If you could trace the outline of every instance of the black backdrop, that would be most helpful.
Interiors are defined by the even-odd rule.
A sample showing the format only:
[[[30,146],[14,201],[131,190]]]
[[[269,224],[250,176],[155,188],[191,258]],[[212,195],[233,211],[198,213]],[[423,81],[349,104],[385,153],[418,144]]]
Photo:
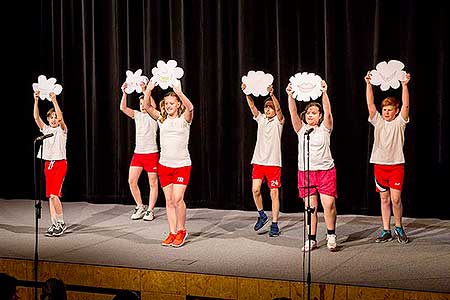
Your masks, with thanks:
[[[187,206],[229,209],[254,209],[251,191],[251,159],[256,136],[256,126],[240,89],[241,77],[251,70],[262,70],[274,75],[274,87],[286,118],[282,141],[283,168],[281,198],[281,210],[285,212],[300,211],[301,207],[296,195],[297,141],[289,117],[285,88],[291,75],[304,71],[317,73],[328,82],[335,126],[332,136],[332,150],[338,174],[338,213],[379,214],[379,199],[374,190],[372,167],[368,162],[372,143],[372,130],[367,120],[364,74],[380,61],[394,59],[404,62],[412,77],[409,84],[411,99],[411,121],[406,130],[405,154],[407,162],[403,197],[405,216],[450,218],[450,203],[446,187],[449,180],[449,78],[448,9],[428,1],[325,1],[163,0],[152,1],[136,0],[43,0],[24,3],[16,1],[17,11],[4,12],[10,22],[3,27],[10,35],[11,47],[4,45],[9,52],[3,60],[14,80],[14,95],[7,95],[2,106],[5,159],[0,198],[33,198],[33,140],[39,133],[32,117],[33,96],[31,86],[40,74],[55,77],[65,87],[59,98],[69,128],[68,149],[69,168],[64,187],[64,201],[87,201],[95,203],[133,203],[127,184],[128,166],[134,146],[134,122],[119,111],[120,87],[125,78],[125,71],[141,68],[148,76],[158,60],[175,59],[185,71],[182,82],[184,91],[196,108],[191,130],[190,150],[193,163],[191,180],[186,196]],[[382,92],[375,86],[376,105],[387,95],[400,96],[400,89]],[[41,113],[50,108],[50,102],[41,101]],[[129,105],[138,107],[137,96],[133,95]],[[264,189],[265,205],[269,209],[268,192]],[[148,183],[141,177],[141,185],[148,192]],[[165,205],[161,192],[157,206]],[[157,88],[156,99],[163,93]]]

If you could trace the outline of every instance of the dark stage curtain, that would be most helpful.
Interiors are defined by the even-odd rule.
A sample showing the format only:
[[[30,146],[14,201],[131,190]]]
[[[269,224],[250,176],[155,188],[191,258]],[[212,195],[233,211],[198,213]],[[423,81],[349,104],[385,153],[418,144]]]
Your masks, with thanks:
[[[450,218],[450,202],[445,195],[449,177],[449,76],[448,11],[441,2],[419,1],[328,1],[160,0],[150,1],[138,0],[40,0],[27,3],[27,17],[20,36],[21,44],[28,55],[20,59],[25,66],[21,73],[18,97],[6,114],[7,123],[16,122],[14,133],[23,132],[21,139],[14,135],[14,147],[8,154],[5,169],[12,174],[2,185],[2,197],[33,197],[33,182],[32,139],[39,134],[32,117],[33,102],[31,85],[40,74],[56,77],[65,89],[59,98],[69,128],[68,149],[69,168],[64,187],[65,201],[89,201],[95,203],[133,203],[127,184],[128,168],[134,147],[134,122],[119,111],[120,87],[125,78],[125,71],[141,68],[148,77],[158,60],[175,59],[186,72],[182,80],[183,90],[196,107],[190,138],[190,151],[193,163],[191,179],[186,196],[187,206],[229,209],[254,209],[251,190],[251,162],[257,129],[240,88],[241,76],[252,70],[262,70],[274,75],[274,88],[286,118],[282,140],[283,166],[281,196],[281,211],[289,212],[302,210],[296,187],[297,157],[297,139],[290,122],[285,89],[290,77],[298,72],[315,72],[327,81],[334,119],[332,138],[332,152],[336,163],[338,184],[338,214],[351,213],[379,215],[379,198],[374,189],[372,166],[368,163],[373,139],[365,99],[365,74],[381,61],[395,59],[404,62],[412,77],[409,85],[411,101],[410,122],[407,127],[405,148],[406,164],[403,199],[405,216]],[[374,86],[376,104],[389,95],[400,97],[401,89],[384,92]],[[143,175],[140,182],[147,201],[149,187]],[[132,94],[129,105],[138,109],[137,94]],[[270,209],[268,190],[264,188],[265,208]],[[159,101],[163,93],[156,87],[155,97]],[[50,106],[49,102],[41,105],[42,114]],[[157,206],[165,206],[161,192]],[[257,98],[257,106],[261,108],[263,98]]]

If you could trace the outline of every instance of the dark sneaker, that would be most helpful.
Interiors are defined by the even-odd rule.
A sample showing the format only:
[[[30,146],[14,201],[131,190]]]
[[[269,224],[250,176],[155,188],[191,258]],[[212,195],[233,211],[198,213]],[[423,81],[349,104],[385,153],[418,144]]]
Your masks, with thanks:
[[[375,241],[377,243],[382,243],[390,241],[393,239],[392,235],[390,230],[383,230],[381,234]]]
[[[407,236],[403,228],[404,227],[395,227],[395,228],[394,232],[399,243],[404,244],[408,243],[409,241]]]
[[[270,227],[269,236],[270,237],[276,237],[280,235],[280,231],[278,225],[273,223],[272,223]]]
[[[54,236],[53,235],[54,229],[55,231],[56,226],[57,225],[53,224],[49,227],[48,226],[47,232],[46,230],[45,236],[50,237]]]
[[[68,227],[64,224],[66,223],[58,223],[55,227],[53,231],[53,236],[60,236],[64,233],[67,228]]]
[[[255,231],[259,231],[267,224],[268,220],[268,218],[266,214],[265,213],[262,217],[260,216],[259,216],[255,225],[254,224],[254,229]]]

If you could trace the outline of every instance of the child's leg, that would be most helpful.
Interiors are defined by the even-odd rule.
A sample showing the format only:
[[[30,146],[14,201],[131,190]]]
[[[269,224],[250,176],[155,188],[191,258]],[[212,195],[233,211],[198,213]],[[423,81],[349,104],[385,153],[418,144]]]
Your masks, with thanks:
[[[391,207],[391,202],[389,190],[384,192],[380,192],[381,206],[381,211],[383,227],[384,230],[390,230]]]
[[[270,194],[272,202],[272,222],[278,222],[279,212],[279,205],[280,207],[279,200],[279,189],[277,188],[274,188],[270,189]]]
[[[158,178],[156,173],[150,173],[149,171],[148,176],[150,189],[149,204],[149,209],[153,209],[155,206],[157,200],[158,194]]]
[[[252,182],[252,191],[253,197],[256,207],[258,211],[263,210],[263,204],[261,192],[262,179],[253,179]]]
[[[164,192],[166,203],[166,210],[169,226],[170,232],[174,234],[178,233],[177,232],[177,223],[176,206],[173,195],[173,184],[170,184],[162,188]]]
[[[51,215],[52,223],[56,225],[55,221],[57,222],[64,223],[63,212],[62,204],[58,196],[52,195],[51,195],[49,199],[50,215]]]
[[[403,211],[401,199],[401,192],[400,190],[392,189],[391,187],[390,192],[390,196],[392,204],[392,209],[394,217],[396,227],[402,227],[402,213]]]
[[[310,203],[310,207],[314,208],[314,212],[311,215],[311,233],[309,232],[309,228],[307,228],[307,233],[312,235],[316,235],[317,227],[317,213],[318,199],[318,195],[316,194],[312,194],[314,195],[310,195],[310,200],[309,198]],[[304,197],[306,198],[303,198],[305,206],[305,210],[307,208],[308,204],[308,197]]]
[[[174,184],[173,187],[173,198],[175,206],[176,218],[176,225],[178,230],[186,230],[185,223],[186,225],[186,205],[184,199],[184,194],[187,187],[186,185]]]
[[[130,166],[129,171],[129,175],[128,179],[130,190],[135,201],[137,206],[141,206],[143,205],[140,191],[138,185],[138,180],[143,168],[141,167]]]
[[[321,201],[324,211],[324,217],[327,229],[328,230],[335,230],[336,222],[336,218],[337,212],[335,202],[335,198],[331,196],[322,194],[320,194]]]

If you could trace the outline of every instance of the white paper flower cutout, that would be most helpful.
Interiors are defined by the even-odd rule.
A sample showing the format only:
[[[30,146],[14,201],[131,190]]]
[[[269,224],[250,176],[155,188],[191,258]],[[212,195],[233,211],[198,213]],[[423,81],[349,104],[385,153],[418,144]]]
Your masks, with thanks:
[[[308,102],[308,101],[317,99],[322,94],[321,83],[322,80],[320,76],[313,73],[302,72],[290,77],[290,82],[292,86],[293,96],[296,100],[301,101]]]
[[[269,92],[267,89],[273,82],[274,79],[272,75],[268,73],[267,74],[262,71],[249,71],[247,75],[242,76],[242,81],[247,87],[242,91],[247,95],[252,94],[255,96],[266,96]]]
[[[180,80],[184,74],[183,68],[177,66],[177,62],[174,60],[170,60],[166,63],[160,59],[157,63],[157,66],[152,69],[153,78],[152,76],[151,81],[158,85],[163,89],[167,89],[169,87],[180,86]]]
[[[143,91],[141,86],[141,82],[144,82],[145,84],[149,81],[147,77],[142,75],[142,71],[143,70],[139,69],[133,73],[132,71],[128,70],[126,72],[127,77],[126,80],[127,86],[125,89],[125,93],[130,94],[134,92],[135,91],[138,93],[142,93]]]
[[[391,88],[397,89],[400,85],[400,81],[404,81],[406,77],[406,72],[402,70],[404,68],[404,64],[402,62],[395,60],[391,60],[387,63],[383,61],[377,64],[376,69],[371,71],[371,79],[370,81],[372,85],[381,85],[380,87],[383,92]]]
[[[62,92],[63,89],[61,85],[56,83],[57,80],[55,78],[51,78],[47,79],[45,75],[40,75],[38,78],[38,82],[32,84],[33,91],[40,91],[39,98],[42,100],[46,99],[50,101],[51,101],[51,98],[49,94],[52,92],[58,95]]]

